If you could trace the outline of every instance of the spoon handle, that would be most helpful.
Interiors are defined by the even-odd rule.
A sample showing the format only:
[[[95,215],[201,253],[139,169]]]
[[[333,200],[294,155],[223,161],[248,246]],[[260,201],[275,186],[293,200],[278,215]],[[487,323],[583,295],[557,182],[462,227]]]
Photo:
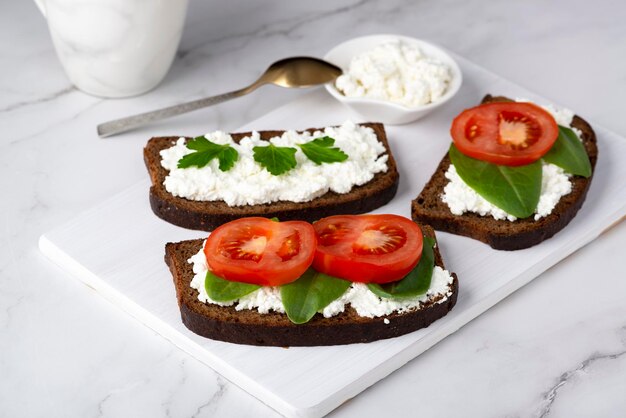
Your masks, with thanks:
[[[202,108],[214,105],[242,96],[254,90],[257,86],[253,85],[242,89],[210,97],[196,100],[164,108],[119,119],[97,125],[97,133],[102,138],[122,133],[155,121],[186,113]]]

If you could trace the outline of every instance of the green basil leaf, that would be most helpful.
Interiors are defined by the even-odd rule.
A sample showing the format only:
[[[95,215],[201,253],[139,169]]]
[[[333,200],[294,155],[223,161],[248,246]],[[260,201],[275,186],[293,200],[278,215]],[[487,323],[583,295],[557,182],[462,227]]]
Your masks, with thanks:
[[[203,136],[199,136],[187,142],[186,147],[196,151],[182,157],[177,164],[178,168],[187,168],[193,166],[200,168],[205,167],[212,159],[217,158],[219,162],[219,169],[222,171],[227,171],[231,169],[238,158],[238,152],[231,146],[227,144],[223,145],[217,144],[208,140]]]
[[[541,191],[542,175],[542,168],[539,160],[527,165],[512,167],[494,164],[469,157],[463,154],[452,144],[449,151],[449,155],[452,163],[455,167],[458,174],[464,182],[486,200],[506,212],[518,218],[526,218],[533,214],[538,204]]]
[[[570,174],[582,176],[588,178],[592,173],[592,167],[587,153],[584,146],[572,129],[563,126],[559,126],[559,134],[557,139],[551,149],[542,157],[544,161],[558,166]]]
[[[280,287],[282,302],[288,317],[293,323],[298,324],[306,323],[318,312],[343,295],[350,286],[351,282],[321,273],[309,268],[302,276],[295,281]]]
[[[324,137],[318,138],[306,143],[298,145],[306,156],[317,165],[321,165],[323,163],[331,163],[344,161],[349,157],[341,149],[334,147],[335,139],[325,135]]]
[[[372,283],[368,284],[368,289],[381,298],[400,299],[411,298],[425,294],[430,287],[434,266],[434,251],[435,239],[428,237],[424,237],[422,253],[419,263],[402,279],[398,281],[384,284],[380,284]]]
[[[280,175],[296,167],[297,162],[295,156],[296,148],[288,147],[278,147],[270,143],[268,146],[257,146],[253,148],[254,160],[274,175]]]
[[[213,300],[219,302],[228,302],[236,300],[260,288],[261,286],[245,283],[226,280],[214,274],[210,271],[207,271],[205,282],[205,289],[209,297]]]

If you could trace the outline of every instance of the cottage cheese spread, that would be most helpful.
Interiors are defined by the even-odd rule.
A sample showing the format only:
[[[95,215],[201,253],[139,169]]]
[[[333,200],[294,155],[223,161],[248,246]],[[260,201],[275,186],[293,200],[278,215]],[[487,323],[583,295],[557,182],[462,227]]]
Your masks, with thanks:
[[[443,303],[452,293],[451,286],[453,279],[449,272],[435,265],[430,288],[426,294],[415,298],[404,300],[395,300],[379,297],[370,291],[364,283],[353,283],[341,297],[331,303],[319,313],[328,318],[342,313],[348,304],[352,306],[360,316],[373,318],[388,315],[394,312],[403,313],[419,309],[421,304],[434,297],[440,297],[437,303]],[[199,252],[190,258],[188,262],[193,265],[194,276],[190,285],[199,292],[198,300],[204,303],[209,303],[224,306],[234,306],[237,311],[247,309],[252,310],[256,309],[259,313],[264,314],[271,311],[285,313],[278,287],[263,287],[235,301],[226,303],[213,301],[207,295],[204,284],[208,267],[202,247]]]
[[[277,146],[296,148],[297,167],[279,176],[271,174],[253,159],[253,148],[257,146],[266,146],[268,142],[262,140],[256,131],[236,144],[230,135],[220,131],[204,135],[209,141],[220,144],[229,144],[239,152],[239,159],[229,171],[224,172],[218,169],[218,162],[215,158],[207,166],[200,168],[194,167],[179,169],[177,165],[179,159],[193,151],[185,146],[185,139],[181,138],[170,148],[161,151],[161,166],[170,171],[164,182],[165,190],[176,196],[198,201],[213,201],[222,200],[230,206],[251,205],[280,201],[303,202],[309,201],[330,191],[338,193],[348,193],[355,186],[363,185],[371,180],[376,173],[387,171],[388,156],[384,146],[371,128],[358,125],[349,121],[338,127],[328,127],[322,131],[298,133],[294,131],[287,131],[281,136],[271,138],[270,142]],[[301,144],[323,136],[329,136],[335,139],[335,145],[349,156],[344,162],[318,165],[306,157],[296,144]]]
[[[450,181],[444,188],[444,192],[441,197],[442,201],[447,204],[451,212],[455,215],[461,215],[466,212],[476,213],[482,216],[491,216],[497,220],[503,220],[516,221],[516,217],[491,204],[471,188],[459,177],[454,166],[451,163],[444,176]],[[550,214],[561,198],[572,191],[572,185],[569,174],[555,164],[542,163],[542,187],[539,202],[533,219],[537,220]],[[558,109],[550,105],[541,106],[554,117],[558,125],[571,127],[574,113],[567,109]],[[577,129],[571,128],[580,139],[582,133]],[[516,101],[528,101],[522,99]]]
[[[436,59],[423,55],[419,48],[408,45],[398,40],[379,45],[372,50],[356,56],[351,61],[348,71],[337,79],[335,85],[347,97],[361,97],[393,102],[409,107],[416,107],[436,101],[445,94],[452,77],[450,69],[446,64]]]

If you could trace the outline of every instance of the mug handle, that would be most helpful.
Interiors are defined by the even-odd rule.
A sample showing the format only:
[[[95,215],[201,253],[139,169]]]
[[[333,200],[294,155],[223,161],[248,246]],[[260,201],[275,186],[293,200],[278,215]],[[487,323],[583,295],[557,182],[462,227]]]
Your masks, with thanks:
[[[46,11],[45,7],[44,0],[34,0],[41,13],[42,13],[45,18],[46,16]]]

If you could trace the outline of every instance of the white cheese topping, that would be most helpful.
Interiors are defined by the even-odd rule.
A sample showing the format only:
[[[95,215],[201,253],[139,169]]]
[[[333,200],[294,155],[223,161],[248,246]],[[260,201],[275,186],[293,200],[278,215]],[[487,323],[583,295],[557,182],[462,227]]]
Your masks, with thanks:
[[[360,316],[373,318],[388,315],[394,312],[402,313],[419,309],[421,304],[436,296],[444,295],[437,303],[442,303],[452,294],[451,287],[453,279],[450,273],[439,266],[435,266],[430,287],[427,293],[421,296],[404,300],[395,300],[379,297],[370,291],[364,283],[353,283],[344,294],[321,311],[322,315],[327,318],[343,313],[347,305],[351,305]],[[252,310],[256,309],[262,314],[272,311],[281,313],[285,313],[278,287],[263,287],[235,301],[225,303],[213,301],[208,297],[204,284],[208,267],[202,247],[199,252],[190,258],[188,262],[193,265],[194,277],[191,282],[190,286],[199,292],[198,300],[204,303],[216,304],[222,306],[234,306],[237,311],[247,309]]]
[[[448,206],[453,215],[461,215],[466,212],[476,213],[482,216],[491,216],[497,220],[507,219],[514,222],[516,217],[507,213],[486,200],[464,182],[457,173],[455,166],[451,164],[444,175],[450,181],[444,188],[444,192],[441,198]],[[550,214],[562,196],[569,194],[573,188],[568,176],[560,167],[551,164],[542,163],[542,184],[541,193],[538,205],[535,211],[534,219],[537,220]]]
[[[442,201],[447,204],[451,212],[455,215],[461,215],[466,212],[476,213],[482,216],[491,216],[497,220],[503,220],[516,221],[516,217],[507,213],[486,200],[464,182],[458,174],[454,165],[450,165],[444,176],[449,180],[441,197]],[[572,184],[570,180],[570,175],[561,168],[555,165],[542,162],[542,184],[539,202],[533,219],[538,220],[549,215],[562,197],[572,192]],[[557,124],[570,127],[575,113],[567,109],[556,109],[553,105],[543,106],[555,119]],[[581,138],[581,132],[573,128],[578,137]],[[528,101],[519,99],[516,101]]]
[[[178,161],[185,155],[194,152],[185,146],[185,139],[181,138],[170,148],[161,151],[161,166],[170,171],[164,182],[165,189],[175,196],[200,201],[210,201],[223,200],[230,206],[262,204],[280,201],[303,202],[309,201],[330,191],[343,194],[349,192],[355,186],[363,185],[371,180],[376,173],[387,171],[388,156],[384,146],[371,128],[357,125],[349,121],[338,127],[329,127],[313,133],[289,131],[270,140],[276,146],[296,148],[297,167],[283,174],[276,176],[271,174],[253,159],[253,148],[257,146],[267,146],[268,142],[262,140],[256,131],[236,144],[230,135],[220,131],[204,135],[209,141],[220,144],[229,144],[239,152],[239,159],[230,170],[225,172],[219,170],[217,158],[202,168],[193,167],[182,169],[177,168]],[[348,155],[348,159],[338,163],[325,163],[318,165],[306,157],[298,145],[323,136],[329,136],[335,139],[335,145]]]
[[[557,108],[550,104],[548,104],[541,107],[552,115],[558,125],[570,127],[573,120],[574,112],[569,109],[565,108]],[[516,101],[519,102],[526,102],[533,103],[529,100],[521,99],[517,98]]]
[[[361,97],[393,102],[409,107],[416,107],[436,101],[443,96],[447,89],[452,77],[450,69],[446,64],[434,58],[423,55],[419,48],[405,44],[399,40],[382,44],[371,50],[356,56],[351,60],[348,71],[339,77],[335,84],[338,90],[348,97]]]

